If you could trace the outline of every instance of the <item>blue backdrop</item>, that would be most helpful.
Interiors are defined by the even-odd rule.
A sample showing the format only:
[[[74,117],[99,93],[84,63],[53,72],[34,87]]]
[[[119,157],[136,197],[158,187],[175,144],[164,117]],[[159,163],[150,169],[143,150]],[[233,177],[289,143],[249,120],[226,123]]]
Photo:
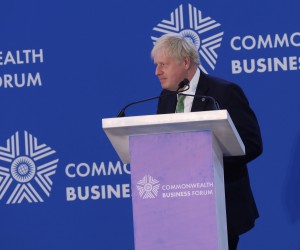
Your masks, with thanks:
[[[0,249],[8,250],[63,249],[134,249],[131,199],[128,192],[130,181],[130,166],[122,164],[101,128],[101,119],[115,116],[119,109],[129,102],[160,94],[160,85],[154,74],[155,68],[150,58],[150,51],[156,39],[163,34],[171,32],[184,34],[198,46],[203,68],[208,73],[237,83],[243,88],[260,122],[264,144],[264,154],[249,165],[252,185],[260,213],[255,229],[242,236],[239,249],[251,250],[279,249],[300,250],[300,187],[298,183],[300,172],[298,156],[300,152],[300,114],[299,83],[300,57],[299,0],[274,1],[269,0],[248,2],[233,0],[187,1],[136,1],[53,1],[49,2],[12,0],[1,2],[0,44]],[[156,101],[128,108],[127,115],[155,114],[156,110]]]

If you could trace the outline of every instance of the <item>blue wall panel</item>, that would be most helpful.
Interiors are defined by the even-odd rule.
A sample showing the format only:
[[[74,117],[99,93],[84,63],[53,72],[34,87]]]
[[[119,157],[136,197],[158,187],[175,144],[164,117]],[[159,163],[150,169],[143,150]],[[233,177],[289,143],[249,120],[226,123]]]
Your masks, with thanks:
[[[46,249],[134,249],[131,200],[128,194],[130,179],[130,166],[122,164],[101,128],[101,119],[114,116],[128,102],[160,94],[160,85],[154,74],[155,68],[150,58],[153,38],[171,30],[162,25],[164,20],[172,22],[171,15],[178,16],[179,31],[192,30],[198,34],[200,27],[191,26],[189,20],[196,17],[209,18],[217,25],[199,34],[200,47],[205,55],[200,57],[208,73],[237,83],[243,88],[260,122],[265,149],[263,155],[249,165],[252,186],[261,216],[254,230],[241,237],[240,249],[286,249],[293,250],[300,249],[300,206],[299,191],[300,115],[299,83],[300,57],[299,2],[294,0],[280,1],[201,1],[88,1],[82,2],[53,1],[46,3],[34,0],[24,2],[16,0],[1,4],[0,41],[0,225],[0,249]],[[155,114],[156,101],[128,108],[127,115]],[[213,50],[216,54],[203,51],[207,38],[219,45]],[[243,67],[240,73],[232,65],[247,63],[248,71]],[[24,172],[13,172],[20,164],[25,166]],[[110,189],[114,189],[116,194],[109,198]],[[25,164],[29,157],[33,162],[32,166]],[[33,177],[28,176],[29,171],[35,171]],[[251,70],[251,59],[255,65],[255,69]],[[273,69],[280,62],[278,70]],[[81,200],[78,194],[82,189]],[[217,41],[215,35],[222,40]]]

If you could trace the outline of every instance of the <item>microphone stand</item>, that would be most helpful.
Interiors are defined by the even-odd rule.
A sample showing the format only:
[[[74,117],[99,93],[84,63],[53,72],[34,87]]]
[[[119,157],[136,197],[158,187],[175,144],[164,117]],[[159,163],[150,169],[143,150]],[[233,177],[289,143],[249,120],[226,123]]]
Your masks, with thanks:
[[[125,111],[128,107],[133,105],[136,104],[145,102],[160,98],[161,98],[172,95],[181,93],[186,91],[190,88],[189,83],[190,82],[186,79],[183,80],[183,81],[179,83],[178,88],[175,92],[163,95],[164,96],[158,96],[145,99],[133,102],[132,102],[128,104],[119,111],[116,117],[124,117],[125,115]],[[185,87],[183,86],[187,86],[187,88],[180,91],[179,90],[183,88]]]

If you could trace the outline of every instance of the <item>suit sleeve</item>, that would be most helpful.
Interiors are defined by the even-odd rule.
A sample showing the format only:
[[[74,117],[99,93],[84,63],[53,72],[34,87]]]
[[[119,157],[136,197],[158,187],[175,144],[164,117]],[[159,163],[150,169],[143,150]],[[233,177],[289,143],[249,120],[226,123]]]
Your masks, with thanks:
[[[262,153],[263,147],[261,135],[259,125],[255,114],[251,108],[247,99],[243,91],[238,85],[231,83],[226,86],[224,95],[224,103],[221,103],[221,109],[227,109],[234,123],[245,146],[246,156],[224,157],[224,166],[231,166],[229,167],[239,166],[242,164],[246,164],[251,161],[257,157]]]

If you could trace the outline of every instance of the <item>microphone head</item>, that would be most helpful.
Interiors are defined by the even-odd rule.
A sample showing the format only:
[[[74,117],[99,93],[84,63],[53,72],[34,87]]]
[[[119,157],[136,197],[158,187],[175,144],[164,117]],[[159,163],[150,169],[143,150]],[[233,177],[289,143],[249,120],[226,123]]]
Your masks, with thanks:
[[[178,84],[178,90],[184,88],[184,87],[189,85],[189,80],[185,78],[185,79]]]
[[[121,117],[125,117],[125,110],[123,109],[121,110],[120,110],[116,117],[118,118]]]

